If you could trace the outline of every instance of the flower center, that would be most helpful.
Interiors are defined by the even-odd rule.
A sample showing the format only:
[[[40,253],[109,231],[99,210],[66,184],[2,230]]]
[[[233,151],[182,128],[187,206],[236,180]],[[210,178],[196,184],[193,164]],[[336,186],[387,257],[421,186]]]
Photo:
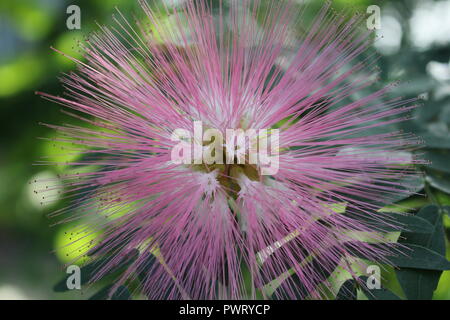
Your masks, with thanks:
[[[214,164],[210,165],[206,164],[192,165],[191,167],[193,171],[209,173],[214,171],[218,171],[217,179],[221,187],[227,192],[229,196],[236,199],[241,188],[238,182],[242,176],[246,176],[249,180],[254,181],[261,181],[261,176],[257,165],[249,164],[246,156],[246,163],[242,164],[238,164],[236,159],[235,164]]]

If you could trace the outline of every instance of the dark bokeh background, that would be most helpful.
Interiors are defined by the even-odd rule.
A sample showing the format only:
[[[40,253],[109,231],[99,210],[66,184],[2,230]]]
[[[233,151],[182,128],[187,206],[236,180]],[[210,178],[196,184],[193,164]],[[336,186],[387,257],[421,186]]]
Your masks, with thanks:
[[[45,156],[58,161],[69,160],[71,156],[63,153],[51,140],[42,140],[38,137],[51,138],[56,134],[38,123],[62,123],[70,120],[61,113],[59,107],[36,96],[34,91],[41,91],[57,94],[63,93],[56,77],[74,68],[74,63],[49,49],[52,46],[79,59],[76,42],[96,28],[96,23],[109,24],[116,5],[128,16],[137,11],[137,2],[132,0],[57,0],[18,0],[0,1],[0,274],[0,300],[13,298],[24,299],[81,298],[80,292],[54,293],[51,287],[65,274],[61,266],[67,261],[63,252],[51,253],[65,242],[64,232],[67,227],[61,226],[48,227],[52,223],[45,216],[62,202],[41,206],[41,199],[33,193],[35,186],[28,184],[36,179],[54,177],[66,168],[32,165]],[[450,1],[415,0],[402,0],[380,1],[359,0],[353,1],[351,10],[365,11],[369,5],[376,4],[382,6],[382,27],[378,33],[384,37],[376,42],[376,48],[382,56],[379,65],[382,71],[382,83],[399,80],[405,81],[395,93],[406,97],[422,95],[425,100],[425,108],[417,113],[418,118],[410,122],[407,129],[423,136],[429,147],[426,156],[432,160],[437,159],[431,169],[427,169],[427,183],[440,205],[450,205],[449,155],[450,145],[449,125],[450,118]],[[82,30],[71,31],[66,28],[66,9],[71,3],[81,7]],[[445,272],[435,294],[435,299],[450,299],[450,272]],[[410,210],[416,210],[430,201],[427,197],[415,196],[402,203]],[[350,1],[336,0],[333,4],[339,8],[347,7]],[[312,10],[323,4],[322,0],[311,0],[312,6],[307,10]],[[445,218],[446,227],[450,226],[449,219]]]

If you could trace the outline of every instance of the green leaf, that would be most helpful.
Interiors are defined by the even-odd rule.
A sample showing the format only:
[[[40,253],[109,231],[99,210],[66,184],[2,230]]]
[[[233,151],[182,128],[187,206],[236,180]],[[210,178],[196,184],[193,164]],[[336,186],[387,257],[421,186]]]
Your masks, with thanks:
[[[406,296],[410,300],[431,300],[436,289],[440,278],[443,271],[428,270],[424,270],[407,268],[401,268],[403,269],[396,270],[397,278]]]
[[[427,234],[433,232],[433,226],[426,220],[418,216],[409,215],[391,214],[396,216],[394,216],[400,227],[411,232],[423,234]],[[388,227],[386,231],[397,231],[400,229],[393,227]]]
[[[436,81],[427,76],[421,76],[409,81],[401,84],[392,92],[397,96],[401,95],[404,96],[417,96],[428,91],[433,89],[436,85]]]
[[[310,280],[310,285],[313,283],[314,288],[307,288],[299,276],[295,272],[294,268],[292,268],[276,278],[262,288],[273,300],[284,299],[290,299],[292,298],[286,288],[291,288],[291,293],[295,294],[295,299],[302,300],[309,296],[312,292],[318,286],[327,280],[337,267],[339,264],[339,259],[337,258],[330,262],[326,257],[330,257],[330,254],[338,255],[342,253],[334,248],[329,248],[326,253],[322,252],[321,255],[315,256],[310,256],[300,263],[299,269],[300,268],[314,272],[314,278]]]
[[[395,185],[384,183],[374,183],[374,186],[377,186],[381,188],[387,187],[393,189],[389,197],[389,202],[392,203],[407,199],[423,190],[425,185],[424,177],[420,175],[409,175],[399,179],[396,179],[392,181]],[[382,200],[382,198],[377,199],[358,196],[351,195],[351,198],[349,206],[353,206],[352,205],[353,200],[357,207],[357,202],[369,203],[381,209],[386,206],[386,199]],[[336,192],[336,196],[340,197],[344,197],[348,198],[350,196],[345,193]]]
[[[389,258],[390,262],[395,266],[402,268],[411,268],[429,270],[450,270],[450,263],[444,256],[422,246],[411,244],[406,244],[403,249],[401,247],[401,252],[398,256]]]
[[[450,152],[448,151],[441,151],[439,152],[435,150],[433,151],[429,151],[425,152],[424,157],[426,160],[430,161],[429,167],[436,170],[448,173],[450,173]]]
[[[427,175],[426,179],[429,184],[435,188],[450,194],[450,176],[446,175],[439,175],[431,173],[432,174]]]
[[[372,261],[373,253],[374,252],[382,251],[384,252],[388,252],[389,250],[393,250],[393,248],[392,247],[388,247],[386,244],[382,243],[372,243],[368,246],[370,247],[372,248],[371,253],[364,251],[359,250],[358,248],[363,248],[367,247],[368,245],[369,244],[359,241],[349,241],[345,243],[344,244],[343,249],[344,249],[346,253],[354,257],[358,258]],[[375,261],[378,262],[380,261]]]
[[[396,271],[398,280],[407,298],[411,300],[431,300],[433,295],[443,271],[413,269],[409,268],[402,268]],[[423,217],[433,225],[433,232],[426,235],[420,235],[413,233],[406,233],[402,234],[402,243],[406,243],[420,245],[433,251],[444,257],[446,252],[445,243],[445,233],[444,231],[442,217],[437,206],[428,206],[421,209],[417,216]]]
[[[141,263],[138,274],[138,278],[142,281],[146,281],[146,279],[151,277],[152,273],[154,273],[154,266],[157,262],[157,258],[152,254],[147,254],[143,261],[145,261],[146,262]],[[141,259],[143,258],[142,256]]]
[[[112,296],[111,295],[111,300],[129,300],[131,299],[131,295],[127,287],[123,286],[119,286]]]
[[[427,248],[440,254],[444,256],[446,251],[445,248],[445,237],[443,225],[442,220],[442,216],[439,207],[434,205],[428,205],[420,210],[417,216],[427,221],[432,227],[432,232],[428,234],[419,234],[411,232],[403,232],[402,237],[401,243],[418,245]]]
[[[397,213],[387,212],[380,212],[373,215],[369,215],[364,213],[360,214],[346,214],[351,218],[357,220],[367,226],[377,230],[388,232],[393,232],[405,230],[407,231],[419,233],[431,233],[433,230],[433,226],[426,220],[418,216],[410,215],[406,215]]]
[[[445,137],[431,133],[424,133],[419,136],[424,140],[425,144],[428,148],[443,149],[450,149],[450,137],[445,136]]]
[[[369,290],[365,291],[366,296],[371,300],[401,300],[401,298],[394,294],[394,293],[387,289],[382,288],[382,289],[373,290]]]
[[[431,122],[435,121],[440,120],[440,115],[442,115],[442,110],[450,104],[450,98],[446,98],[437,101],[435,100],[427,101],[425,105],[422,107],[415,109],[414,113],[416,117],[416,121],[421,124],[426,125]]]
[[[374,185],[380,187],[380,189],[384,187],[388,187],[393,189],[389,197],[389,202],[392,203],[407,199],[423,190],[425,185],[424,177],[420,175],[416,175],[412,176],[407,176],[400,179],[392,180],[397,185],[393,186],[390,182],[389,184],[383,183],[374,183]],[[366,197],[356,196],[352,195],[351,200],[349,206],[352,206],[352,200],[356,205],[358,202],[369,203],[381,209],[386,206],[386,199],[382,200],[381,198],[377,199],[370,199]],[[336,196],[348,198],[349,194],[336,192]]]
[[[341,287],[336,297],[336,300],[357,300],[357,285],[355,280],[354,279],[350,279],[346,281],[345,281]]]
[[[450,270],[450,262],[442,255],[424,247],[419,245],[409,244],[404,244],[395,247],[394,249],[386,244],[380,243],[371,243],[370,245],[373,249],[370,251],[376,252],[382,250],[386,251],[391,250],[391,255],[385,258],[387,263],[400,268],[411,268],[427,270]],[[357,241],[346,242],[344,247],[348,254],[361,259],[372,260],[371,255],[356,249],[368,245]],[[378,263],[383,261],[374,261]]]
[[[113,285],[108,285],[110,286],[107,286],[102,289],[89,298],[89,300],[107,300],[109,295],[109,293]]]
[[[393,191],[393,195],[390,199],[391,202],[397,202],[408,198],[412,195],[416,194],[421,191],[424,187],[424,180],[422,176],[416,175],[418,176],[408,176],[395,182],[399,183],[401,185],[393,188],[398,190],[397,192]]]
[[[114,286],[112,285],[108,285],[89,298],[89,300],[108,300],[109,298],[112,300],[131,300],[131,295],[127,287],[123,286],[123,285],[118,287],[115,292],[111,295],[111,291]]]
[[[378,289],[368,289],[366,285],[362,285],[361,287],[362,291],[367,297],[368,299],[373,300],[401,300],[400,297],[399,297],[389,290],[384,288]],[[363,276],[359,278],[362,281],[366,284],[368,279],[367,277]]]
[[[446,251],[445,235],[444,231],[442,217],[439,207],[434,205],[430,205],[421,209],[417,215],[417,216],[428,222],[432,227],[432,231],[428,234],[419,234],[411,232],[406,232],[402,233],[402,237],[401,243],[408,244],[418,245],[429,249],[445,257]]]

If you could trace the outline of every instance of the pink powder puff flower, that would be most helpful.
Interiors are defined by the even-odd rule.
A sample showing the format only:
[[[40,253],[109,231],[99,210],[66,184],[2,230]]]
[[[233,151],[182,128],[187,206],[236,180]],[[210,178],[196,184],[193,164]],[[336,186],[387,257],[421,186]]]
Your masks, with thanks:
[[[48,126],[62,133],[60,141],[72,143],[81,157],[67,164],[80,169],[61,176],[70,205],[53,213],[64,221],[79,221],[78,231],[103,234],[91,252],[108,260],[97,269],[93,282],[109,273],[131,252],[138,256],[115,283],[115,287],[140,276],[141,290],[151,299],[321,298],[324,291],[332,285],[326,279],[338,267],[354,274],[350,253],[355,251],[377,261],[386,261],[390,246],[372,246],[370,242],[386,242],[382,232],[392,224],[377,211],[401,194],[409,192],[400,181],[417,176],[410,151],[417,147],[417,140],[410,135],[389,130],[389,125],[404,121],[414,102],[388,95],[395,84],[367,93],[376,81],[376,60],[370,50],[373,35],[362,27],[365,17],[360,14],[350,18],[332,12],[328,2],[309,25],[305,25],[304,12],[292,1],[231,0],[227,11],[221,0],[214,11],[211,1],[184,1],[180,7],[156,9],[142,2],[147,21],[132,26],[119,12],[115,27],[104,27],[81,45],[86,62],[76,60],[79,72],[67,75],[63,80],[67,96],[41,95],[73,110],[70,114],[87,125]],[[172,137],[177,128],[193,133],[195,121],[201,121],[204,129],[213,128],[225,134],[227,129],[279,129],[278,170],[274,175],[263,175],[259,164],[175,164],[170,157],[177,142]],[[190,140],[194,146],[208,147],[208,143]],[[363,233],[366,241],[355,241],[355,234]]]

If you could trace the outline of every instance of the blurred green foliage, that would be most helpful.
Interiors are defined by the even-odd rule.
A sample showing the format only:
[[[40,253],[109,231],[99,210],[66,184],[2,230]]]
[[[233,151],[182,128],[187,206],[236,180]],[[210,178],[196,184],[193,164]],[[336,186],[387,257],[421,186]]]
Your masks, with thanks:
[[[49,228],[50,221],[45,217],[57,204],[41,205],[42,200],[32,191],[36,188],[29,183],[39,178],[56,176],[63,168],[32,165],[45,156],[60,160],[71,156],[60,152],[61,145],[54,146],[52,140],[42,140],[37,137],[52,139],[56,133],[38,123],[63,123],[70,120],[59,111],[59,107],[36,96],[34,92],[41,91],[61,95],[62,89],[57,78],[60,74],[74,69],[74,63],[50,49],[51,46],[77,58],[81,58],[76,43],[92,31],[97,30],[97,24],[110,24],[116,6],[129,17],[138,10],[137,1],[127,0],[19,0],[0,2],[0,236],[0,298],[81,298],[80,292],[54,293],[51,287],[65,274],[61,264],[68,262],[65,252],[51,253],[60,245],[67,242],[67,227],[57,225]],[[382,9],[382,29],[378,32],[385,37],[376,41],[376,46],[380,53],[381,85],[398,80],[406,80],[393,94],[408,97],[424,96],[424,107],[416,111],[415,118],[404,125],[403,129],[421,135],[428,146],[424,156],[433,163],[425,168],[428,197],[417,195],[403,201],[402,205],[409,211],[417,212],[425,205],[433,202],[442,206],[450,206],[450,63],[450,32],[446,42],[439,39],[433,42],[433,31],[429,32],[428,46],[414,40],[419,30],[428,26],[414,25],[427,20],[417,18],[420,8],[448,2],[444,1],[385,0],[376,2]],[[66,8],[74,3],[81,8],[82,29],[71,31],[66,28]],[[338,9],[366,11],[367,7],[373,3],[369,0],[348,1],[336,0],[333,5]],[[450,299],[450,271],[445,271],[434,295],[434,299]],[[393,270],[385,278],[385,285],[402,297],[402,291]],[[447,237],[447,258],[450,258],[448,240],[450,233],[450,218],[444,217]],[[315,10],[322,5],[323,0],[312,0],[308,10]],[[450,29],[450,20],[440,21]]]

